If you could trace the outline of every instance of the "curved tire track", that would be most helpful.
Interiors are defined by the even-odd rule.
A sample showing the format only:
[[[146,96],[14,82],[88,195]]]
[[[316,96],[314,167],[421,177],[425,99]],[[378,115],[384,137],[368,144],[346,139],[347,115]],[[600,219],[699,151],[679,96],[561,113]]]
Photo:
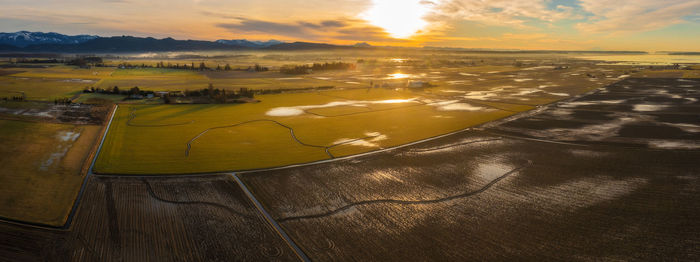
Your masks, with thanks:
[[[216,129],[230,128],[252,123],[259,122],[270,122],[276,124],[289,130],[292,137],[296,142],[304,146],[324,149],[328,148],[325,146],[313,145],[305,143],[299,140],[296,136],[292,128],[277,121],[268,119],[259,119],[255,120],[251,120],[242,122],[235,124],[223,126],[212,127],[207,129],[203,131],[187,142],[187,148],[185,151],[185,156],[189,156],[189,153],[191,149],[191,145],[194,141],[210,131]],[[335,158],[333,155],[326,151],[330,158]]]
[[[331,211],[319,214],[287,217],[276,219],[279,223],[296,220],[319,218],[331,216],[349,209],[356,206],[376,204],[382,204],[413,205],[420,205],[440,203],[460,198],[468,197],[482,193],[491,188],[492,186],[511,175],[531,165],[533,161],[528,160],[526,164],[509,171],[493,180],[479,189],[452,196],[441,198],[426,200],[405,200],[387,199],[369,200],[351,203]]]
[[[245,218],[252,219],[256,219],[256,217],[240,212],[235,210],[230,207],[217,203],[212,202],[196,201],[178,201],[170,200],[162,198],[155,193],[152,188],[151,184],[147,180],[143,179],[144,184],[146,185],[149,195],[153,198],[159,201],[171,204],[197,205],[207,205],[216,207],[227,210],[231,213]]]
[[[452,144],[447,145],[443,146],[428,148],[422,149],[418,149],[410,150],[409,153],[422,153],[436,151],[444,149],[456,147],[466,145],[478,143],[481,143],[493,141],[499,141],[503,139],[499,138],[490,138],[492,139],[488,139],[476,140],[467,142]]]

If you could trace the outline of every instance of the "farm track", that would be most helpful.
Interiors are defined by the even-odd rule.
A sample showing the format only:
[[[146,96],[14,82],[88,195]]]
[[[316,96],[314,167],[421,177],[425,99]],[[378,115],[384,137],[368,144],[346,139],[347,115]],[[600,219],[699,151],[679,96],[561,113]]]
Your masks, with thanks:
[[[275,230],[275,231],[285,242],[294,252],[297,257],[302,261],[306,262],[311,260],[307,256],[288,235],[284,230],[264,208],[262,204],[255,197],[245,184],[234,172],[231,175],[244,193],[257,209],[259,212],[265,219]]]
[[[386,199],[381,199],[361,201],[352,203],[333,210],[328,212],[318,214],[298,216],[285,217],[277,219],[278,222],[283,223],[289,221],[308,219],[321,218],[331,216],[342,212],[357,206],[379,204],[413,205],[421,205],[434,204],[472,196],[482,193],[509,176],[522,170],[528,166],[532,165],[532,161],[527,160],[527,163],[514,169],[509,171],[502,175],[494,179],[482,187],[476,190],[441,198],[422,200],[408,200]]]

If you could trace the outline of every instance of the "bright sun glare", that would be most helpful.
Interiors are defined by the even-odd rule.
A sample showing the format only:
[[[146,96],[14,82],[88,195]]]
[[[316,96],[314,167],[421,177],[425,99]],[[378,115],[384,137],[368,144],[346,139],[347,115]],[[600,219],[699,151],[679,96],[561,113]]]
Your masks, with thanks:
[[[382,28],[394,38],[407,38],[413,35],[429,24],[423,18],[429,11],[429,6],[420,3],[422,0],[372,0],[372,7],[360,16],[371,24]]]

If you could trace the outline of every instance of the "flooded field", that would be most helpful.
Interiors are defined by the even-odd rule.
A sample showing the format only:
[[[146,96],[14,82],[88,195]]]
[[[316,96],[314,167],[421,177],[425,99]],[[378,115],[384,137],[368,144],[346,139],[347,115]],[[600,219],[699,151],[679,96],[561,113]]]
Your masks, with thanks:
[[[558,103],[530,117],[520,119],[492,127],[490,130],[507,134],[524,135],[535,138],[590,144],[612,144],[624,146],[672,149],[700,149],[700,131],[700,81],[686,79],[664,78],[629,78],[597,91],[592,94],[569,101]]]
[[[700,140],[694,128],[700,123],[694,102],[684,103],[695,94],[696,87],[679,88],[680,79],[628,79],[587,96],[555,104],[519,117],[490,123],[481,128],[413,146],[327,164],[274,171],[242,174],[243,179],[267,209],[313,260],[393,260],[498,260],[516,257],[532,259],[591,260],[612,258],[622,260],[674,258],[684,260],[694,260],[700,257],[697,247],[699,225],[693,214],[699,213],[697,191],[700,185],[695,166],[700,153],[695,146]],[[670,101],[647,95],[660,85],[667,85],[668,93],[660,97],[679,96]],[[666,106],[634,110],[634,100]],[[675,133],[657,129],[670,126],[678,128]],[[627,102],[599,103],[619,100],[622,94]],[[617,113],[622,117],[605,117]]]

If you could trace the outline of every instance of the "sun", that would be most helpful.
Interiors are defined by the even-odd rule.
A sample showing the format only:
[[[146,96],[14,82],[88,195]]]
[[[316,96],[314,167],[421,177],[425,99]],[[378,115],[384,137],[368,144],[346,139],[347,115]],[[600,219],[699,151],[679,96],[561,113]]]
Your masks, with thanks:
[[[382,28],[394,38],[408,38],[427,26],[429,23],[424,20],[424,16],[428,14],[430,8],[427,4],[423,4],[421,0],[372,0],[372,7],[360,15],[361,18],[366,20],[373,25]]]

